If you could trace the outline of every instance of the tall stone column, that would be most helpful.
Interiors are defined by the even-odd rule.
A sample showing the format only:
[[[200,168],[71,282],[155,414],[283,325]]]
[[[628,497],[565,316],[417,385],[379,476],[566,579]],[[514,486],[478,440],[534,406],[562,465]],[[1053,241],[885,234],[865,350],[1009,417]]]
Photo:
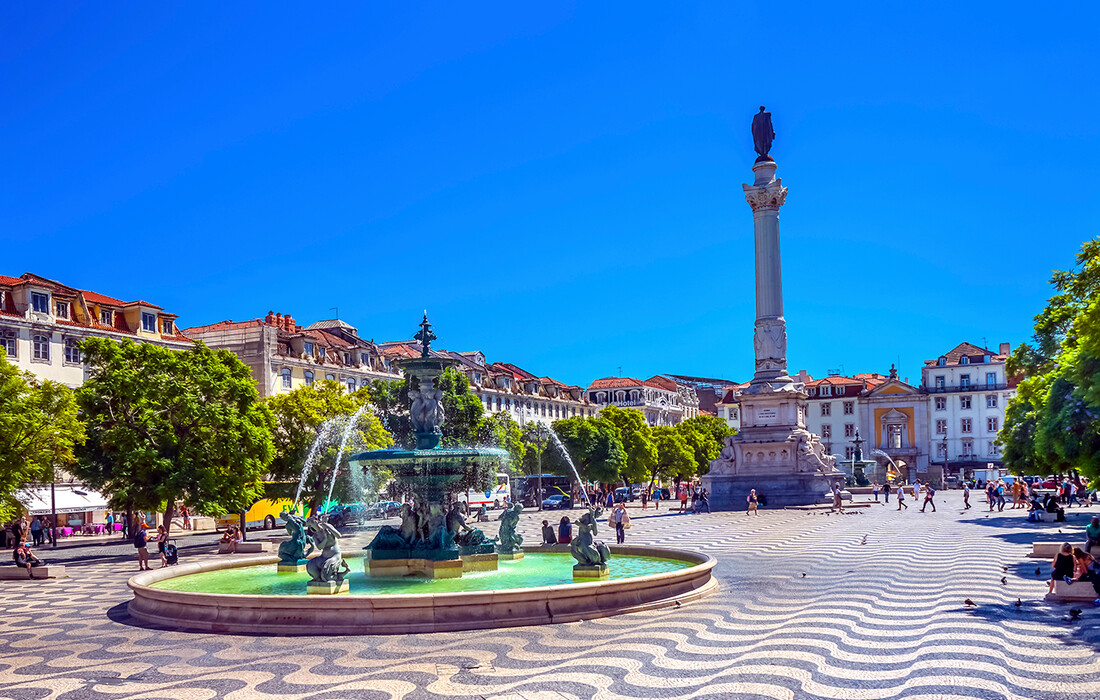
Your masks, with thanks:
[[[785,200],[787,190],[774,175],[778,165],[771,159],[757,162],[753,167],[756,181],[751,185],[743,185],[746,199],[753,211],[755,240],[756,315],[754,340],[755,356],[755,373],[749,392],[780,390],[793,383],[787,372],[785,320],[783,316],[782,279],[778,219],[778,210]]]

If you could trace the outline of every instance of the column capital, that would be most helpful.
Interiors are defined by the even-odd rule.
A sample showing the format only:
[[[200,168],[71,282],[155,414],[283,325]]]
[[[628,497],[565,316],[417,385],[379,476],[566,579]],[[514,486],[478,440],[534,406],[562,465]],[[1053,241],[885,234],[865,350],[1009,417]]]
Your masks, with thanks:
[[[752,185],[742,184],[746,200],[754,212],[769,210],[778,210],[784,203],[788,188],[781,186],[781,180],[777,178],[763,185]]]

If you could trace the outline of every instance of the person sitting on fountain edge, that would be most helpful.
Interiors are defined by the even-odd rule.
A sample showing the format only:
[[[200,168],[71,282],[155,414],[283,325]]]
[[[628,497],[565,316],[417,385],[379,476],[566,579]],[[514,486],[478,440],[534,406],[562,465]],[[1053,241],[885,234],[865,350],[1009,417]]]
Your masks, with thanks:
[[[44,562],[36,557],[26,543],[19,543],[13,551],[13,558],[17,567],[26,568],[29,578],[34,578],[32,568],[36,566],[43,566]]]
[[[553,545],[557,543],[557,539],[554,528],[550,526],[547,520],[542,520],[542,529],[543,545]]]

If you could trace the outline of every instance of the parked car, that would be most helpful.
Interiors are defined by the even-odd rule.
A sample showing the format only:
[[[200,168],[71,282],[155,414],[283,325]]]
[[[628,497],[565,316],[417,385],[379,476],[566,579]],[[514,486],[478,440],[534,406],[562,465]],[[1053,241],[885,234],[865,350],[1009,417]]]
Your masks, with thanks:
[[[367,518],[372,519],[383,519],[397,516],[399,514],[402,504],[395,501],[381,501],[370,506],[367,511]]]
[[[618,487],[614,493],[614,501],[617,503],[623,503],[629,501],[633,501],[634,497],[629,487]]]
[[[563,494],[554,494],[543,500],[542,505],[543,509],[569,509],[573,508],[573,502],[571,497]]]

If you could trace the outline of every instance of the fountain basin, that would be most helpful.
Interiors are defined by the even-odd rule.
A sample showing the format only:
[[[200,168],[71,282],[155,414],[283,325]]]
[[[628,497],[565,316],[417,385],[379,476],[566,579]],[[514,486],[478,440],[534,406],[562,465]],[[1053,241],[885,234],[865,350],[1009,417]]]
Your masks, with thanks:
[[[354,581],[349,594],[330,596],[234,594],[171,590],[155,584],[188,575],[273,564],[278,560],[271,556],[242,557],[229,561],[208,561],[140,573],[128,580],[135,597],[129,604],[129,613],[143,623],[165,627],[223,633],[291,635],[372,634],[400,634],[466,630],[578,621],[671,606],[710,594],[719,588],[711,573],[716,561],[708,555],[682,550],[649,547],[613,546],[610,551],[617,557],[650,557],[677,562],[679,568],[652,574],[579,583],[453,592],[356,594]],[[550,551],[565,552],[567,547],[525,547],[527,563]],[[563,576],[572,577],[571,557],[564,567]],[[500,572],[485,572],[485,576],[495,576]]]

